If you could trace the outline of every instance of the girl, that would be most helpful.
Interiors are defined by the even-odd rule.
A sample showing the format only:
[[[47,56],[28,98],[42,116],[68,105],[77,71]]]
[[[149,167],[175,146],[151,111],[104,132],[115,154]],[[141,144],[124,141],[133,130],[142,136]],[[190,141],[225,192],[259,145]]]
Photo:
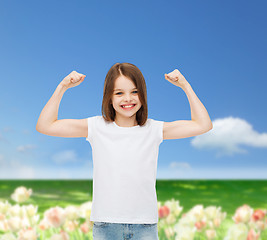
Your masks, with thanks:
[[[62,137],[85,137],[92,147],[93,165],[93,200],[90,220],[94,222],[93,229],[93,240],[122,240],[126,239],[139,240],[158,240],[158,231],[157,227],[158,217],[157,198],[155,188],[159,145],[165,139],[175,139],[191,137],[202,134],[212,129],[212,123],[206,110],[184,77],[177,69],[165,75],[165,79],[174,85],[183,89],[188,97],[191,109],[191,120],[181,120],[170,122],[164,122],[148,118],[147,96],[145,80],[141,72],[135,65],[128,63],[116,63],[111,67],[106,76],[104,86],[101,116],[94,116],[83,119],[57,119],[59,104],[64,93],[67,89],[77,86],[84,81],[86,76],[75,71],[72,72],[62,80],[40,114],[36,127],[37,131],[46,135]]]

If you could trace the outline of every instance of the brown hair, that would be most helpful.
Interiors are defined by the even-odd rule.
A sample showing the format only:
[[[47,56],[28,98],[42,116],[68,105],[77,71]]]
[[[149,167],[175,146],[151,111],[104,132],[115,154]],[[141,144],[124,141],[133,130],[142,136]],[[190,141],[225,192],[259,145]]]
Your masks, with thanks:
[[[115,63],[109,70],[106,76],[104,84],[103,96],[102,105],[102,114],[103,118],[107,121],[114,121],[116,112],[112,104],[112,99],[115,81],[118,77],[122,75],[130,79],[135,85],[138,91],[138,96],[140,101],[142,105],[140,109],[136,112],[136,119],[139,125],[141,126],[145,124],[148,116],[147,99],[147,93],[145,80],[140,70],[134,65],[130,63]]]

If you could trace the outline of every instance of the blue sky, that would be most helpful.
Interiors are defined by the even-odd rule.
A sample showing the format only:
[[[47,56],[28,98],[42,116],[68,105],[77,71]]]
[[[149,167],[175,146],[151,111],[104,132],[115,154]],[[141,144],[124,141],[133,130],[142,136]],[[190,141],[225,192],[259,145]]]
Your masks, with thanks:
[[[266,27],[267,17],[264,10],[267,6],[265,1],[228,1],[44,1],[0,1],[0,24],[1,28],[0,51],[1,86],[0,91],[0,178],[43,179],[47,178],[92,179],[93,169],[91,145],[83,138],[63,138],[44,135],[36,131],[35,127],[41,111],[62,79],[74,70],[87,76],[82,84],[65,92],[59,108],[58,119],[79,119],[101,114],[104,79],[109,68],[116,62],[129,62],[135,64],[143,73],[147,86],[149,118],[168,122],[178,120],[191,120],[191,115],[189,102],[184,91],[165,80],[164,73],[168,73],[177,68],[185,77],[207,110],[215,128],[209,132],[196,137],[163,141],[160,146],[158,164],[157,179],[267,179],[267,120],[266,103],[267,31]]]

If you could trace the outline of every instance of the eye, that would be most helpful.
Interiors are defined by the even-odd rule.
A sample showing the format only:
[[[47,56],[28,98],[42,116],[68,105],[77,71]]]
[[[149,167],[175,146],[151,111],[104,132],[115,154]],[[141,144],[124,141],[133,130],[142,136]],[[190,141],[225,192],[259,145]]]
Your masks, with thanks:
[[[122,93],[123,92],[117,92],[116,95],[118,95]],[[134,93],[138,93],[138,91],[136,90],[134,91],[132,92]]]

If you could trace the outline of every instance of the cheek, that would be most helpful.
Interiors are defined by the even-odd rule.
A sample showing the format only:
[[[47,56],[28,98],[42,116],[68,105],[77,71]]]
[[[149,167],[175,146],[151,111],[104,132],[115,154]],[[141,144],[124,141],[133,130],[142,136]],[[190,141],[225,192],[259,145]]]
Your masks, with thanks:
[[[140,99],[137,95],[136,101],[140,102],[138,103],[141,104],[141,103]]]
[[[114,106],[115,105],[119,105],[119,101],[120,103],[119,99],[114,98],[113,101]]]

